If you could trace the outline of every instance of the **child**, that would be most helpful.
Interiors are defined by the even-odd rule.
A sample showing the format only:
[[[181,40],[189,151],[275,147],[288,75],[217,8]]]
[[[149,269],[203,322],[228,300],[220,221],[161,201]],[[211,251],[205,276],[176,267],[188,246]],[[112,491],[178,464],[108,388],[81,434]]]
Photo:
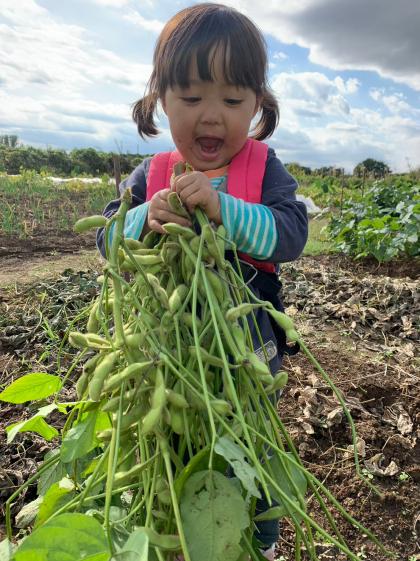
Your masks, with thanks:
[[[295,200],[296,182],[287,172],[273,150],[261,142],[273,133],[278,123],[279,111],[277,103],[267,84],[267,57],[263,36],[249,19],[234,9],[220,4],[203,3],[182,10],[169,20],[158,38],[153,59],[154,67],[148,86],[147,95],[134,104],[133,115],[141,137],[151,137],[159,134],[153,118],[159,100],[168,119],[176,151],[157,155],[144,160],[120,186],[121,193],[130,185],[133,198],[132,208],[127,213],[124,236],[139,239],[150,230],[163,233],[162,225],[170,221],[189,226],[189,220],[172,213],[167,201],[173,165],[178,161],[187,161],[194,171],[176,177],[172,184],[190,213],[199,205],[216,225],[224,223],[229,239],[234,241],[241,256],[243,273],[258,297],[271,301],[279,309],[283,309],[279,298],[278,263],[295,260],[302,251],[307,239],[307,219],[305,205]],[[257,318],[272,372],[279,370],[283,353],[291,351],[285,344],[284,332],[272,325],[266,312],[260,311]],[[267,521],[259,523],[257,536],[268,559],[274,559],[274,545],[278,538],[278,521]],[[108,218],[118,210],[119,200],[110,203],[103,212]],[[104,230],[99,230],[97,240],[99,248],[104,255]],[[263,498],[256,504],[261,513],[269,507]],[[259,119],[249,139],[251,122],[258,113]],[[255,337],[256,353],[264,356],[263,350]]]

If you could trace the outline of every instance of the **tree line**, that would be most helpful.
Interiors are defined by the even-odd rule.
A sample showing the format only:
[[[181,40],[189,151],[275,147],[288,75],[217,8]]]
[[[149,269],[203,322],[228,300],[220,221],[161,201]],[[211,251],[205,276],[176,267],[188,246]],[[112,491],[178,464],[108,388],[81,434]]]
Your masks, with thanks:
[[[45,172],[51,175],[66,176],[76,176],[84,174],[98,176],[106,174],[110,176],[114,174],[114,153],[98,151],[93,148],[77,148],[68,152],[62,149],[50,148],[43,149],[20,144],[17,135],[0,135],[0,171],[9,174],[19,174],[22,169],[29,169],[38,172]],[[360,177],[372,177],[379,178],[388,175],[392,170],[383,162],[368,158],[356,166],[353,171],[353,175]],[[293,175],[340,176],[344,175],[344,169],[326,166],[314,169],[299,164],[294,162],[285,165]],[[118,154],[120,162],[120,168],[121,174],[129,174],[146,157],[152,154]]]

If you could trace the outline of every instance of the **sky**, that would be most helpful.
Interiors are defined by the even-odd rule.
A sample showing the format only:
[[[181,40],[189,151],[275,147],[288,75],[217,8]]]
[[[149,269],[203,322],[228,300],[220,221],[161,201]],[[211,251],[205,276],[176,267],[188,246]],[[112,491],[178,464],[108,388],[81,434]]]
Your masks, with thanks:
[[[268,48],[270,84],[280,104],[280,124],[268,142],[284,163],[296,162],[310,167],[335,166],[350,172],[356,164],[369,157],[384,161],[397,173],[420,167],[420,0],[263,0],[233,0],[224,2],[249,16],[263,32]],[[0,0],[0,134],[16,134],[22,143],[44,148],[55,147],[70,150],[77,147],[92,147],[98,150],[147,154],[173,149],[168,123],[162,111],[158,115],[161,134],[153,140],[142,141],[131,118],[132,104],[143,96],[152,67],[153,49],[159,33],[166,21],[179,10],[193,3],[178,0]]]

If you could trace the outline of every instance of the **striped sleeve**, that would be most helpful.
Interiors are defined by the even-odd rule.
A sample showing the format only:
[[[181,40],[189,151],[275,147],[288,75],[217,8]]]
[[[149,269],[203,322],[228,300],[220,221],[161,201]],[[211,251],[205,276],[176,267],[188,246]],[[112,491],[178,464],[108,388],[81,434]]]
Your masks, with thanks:
[[[229,237],[236,245],[238,250],[249,255],[253,258],[263,260],[269,259],[273,254],[277,245],[278,237],[275,218],[273,214],[269,208],[263,205],[254,203],[248,203],[225,193],[219,192],[221,208],[222,220]]]
[[[126,215],[124,226],[124,231],[123,233],[125,238],[139,239],[145,223],[147,216],[149,205],[148,201],[135,207],[129,210]],[[109,233],[109,244],[113,243],[112,242],[113,232],[115,226],[115,222],[111,227]]]

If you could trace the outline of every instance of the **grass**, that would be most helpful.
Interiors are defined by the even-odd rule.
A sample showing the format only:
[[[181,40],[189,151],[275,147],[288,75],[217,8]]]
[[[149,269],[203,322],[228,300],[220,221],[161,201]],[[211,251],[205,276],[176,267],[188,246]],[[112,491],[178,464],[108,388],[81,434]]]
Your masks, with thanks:
[[[115,187],[106,181],[96,184],[85,184],[76,181],[61,185],[55,185],[49,180],[41,175],[31,172],[25,172],[19,177],[10,177],[0,174],[0,205],[3,210],[0,214],[0,234],[16,236],[23,238],[44,230],[71,230],[76,220],[82,216],[101,213],[108,202],[115,197]]]
[[[328,223],[327,217],[319,220],[311,219],[309,223],[309,237],[303,253],[305,255],[319,255],[329,253],[332,251],[332,244],[328,237],[328,233],[325,229]]]

